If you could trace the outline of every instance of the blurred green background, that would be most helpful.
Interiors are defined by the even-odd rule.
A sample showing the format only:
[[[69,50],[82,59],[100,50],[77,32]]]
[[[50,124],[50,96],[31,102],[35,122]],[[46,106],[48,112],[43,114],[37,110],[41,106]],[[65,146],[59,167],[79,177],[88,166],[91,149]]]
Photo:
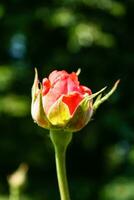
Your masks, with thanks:
[[[68,150],[67,159],[67,169],[71,195],[73,200],[134,200],[134,129],[133,125],[134,111],[134,93],[133,89],[134,81],[133,75],[134,71],[134,26],[133,22],[134,16],[134,0],[128,0],[49,0],[44,1],[26,0],[1,0],[0,3],[0,196],[1,200],[9,194],[9,189],[7,181],[7,176],[15,171],[21,163],[26,163],[29,167],[26,184],[22,191],[23,195],[32,200],[58,200],[59,196],[55,170],[54,153],[49,137],[48,131],[42,129],[34,124],[30,114],[31,94],[31,88],[34,77],[34,67],[38,68],[40,80],[55,69],[61,70],[64,69],[69,72],[76,71],[80,67],[82,71],[79,77],[81,83],[89,87],[95,92],[107,85],[110,89],[116,80],[120,78],[121,82],[117,91],[107,102],[100,107],[93,119],[84,129],[74,135],[73,141]]]

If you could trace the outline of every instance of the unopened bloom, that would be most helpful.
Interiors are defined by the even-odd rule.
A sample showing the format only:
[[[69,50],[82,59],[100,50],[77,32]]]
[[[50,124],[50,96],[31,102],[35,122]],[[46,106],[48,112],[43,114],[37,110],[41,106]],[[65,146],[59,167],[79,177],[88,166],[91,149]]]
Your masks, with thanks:
[[[35,72],[35,78],[34,83],[32,89],[32,101],[31,110],[32,116],[35,122],[40,126],[44,128],[51,129],[61,129],[73,132],[79,130],[85,126],[90,120],[93,114],[97,107],[113,93],[117,86],[117,83],[107,95],[101,98],[100,95],[94,106],[93,102],[93,98],[102,92],[105,88],[94,94],[92,92],[88,87],[81,85],[78,80],[78,73],[73,72],[70,74],[65,71],[58,71],[56,70],[51,73],[48,78],[44,78],[41,85],[38,79],[37,69]]]

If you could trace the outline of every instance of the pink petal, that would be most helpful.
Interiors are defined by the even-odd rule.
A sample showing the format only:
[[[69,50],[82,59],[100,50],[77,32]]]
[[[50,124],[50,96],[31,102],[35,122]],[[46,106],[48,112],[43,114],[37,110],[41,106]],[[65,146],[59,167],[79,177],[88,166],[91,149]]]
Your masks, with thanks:
[[[76,92],[73,93],[68,95],[63,96],[63,97],[62,101],[66,104],[67,104],[70,111],[70,113],[72,116],[74,112],[83,98],[83,96]]]
[[[71,92],[79,92],[79,88],[77,84],[75,84],[75,82],[69,77],[67,81],[68,94]]]
[[[61,81],[57,81],[57,83],[56,83],[49,89],[48,93],[44,96],[43,97],[43,106],[46,113],[48,113],[49,109],[57,100],[57,99],[61,97],[62,95],[67,94],[67,82],[65,81],[59,80]]]
[[[92,93],[92,92],[88,87],[81,85],[79,87],[79,91],[83,94],[87,94],[91,95]]]
[[[77,76],[75,72],[72,72],[69,77],[70,77],[77,86],[79,86],[78,76]]]
[[[57,70],[53,71],[49,76],[49,79],[51,83],[51,84],[55,84],[59,79],[63,79],[68,77],[69,75],[66,71],[62,70],[63,71],[58,71]]]
[[[50,81],[46,78],[44,78],[42,83],[43,89],[42,93],[43,95],[43,96],[47,94],[51,86]]]

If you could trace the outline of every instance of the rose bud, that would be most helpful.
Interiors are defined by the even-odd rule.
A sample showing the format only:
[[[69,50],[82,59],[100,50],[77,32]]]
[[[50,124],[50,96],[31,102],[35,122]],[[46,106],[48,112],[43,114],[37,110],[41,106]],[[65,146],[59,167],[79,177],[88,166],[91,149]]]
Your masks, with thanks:
[[[51,73],[48,78],[43,79],[42,83],[43,84],[39,83],[37,70],[35,68],[35,76],[34,83],[32,89],[32,102],[31,109],[32,117],[36,123],[40,126],[44,128],[51,129],[61,129],[72,132],[78,131],[86,125],[90,120],[94,112],[99,105],[103,102],[114,92],[115,88],[108,93],[107,96],[102,97],[102,102],[100,95],[98,101],[95,102],[95,108],[93,102],[93,98],[102,92],[106,87],[93,95],[92,92],[88,87],[81,85],[78,80],[78,76],[79,70],[77,73],[73,72],[70,74],[65,71],[58,71],[56,70]],[[117,88],[117,82],[116,85]]]

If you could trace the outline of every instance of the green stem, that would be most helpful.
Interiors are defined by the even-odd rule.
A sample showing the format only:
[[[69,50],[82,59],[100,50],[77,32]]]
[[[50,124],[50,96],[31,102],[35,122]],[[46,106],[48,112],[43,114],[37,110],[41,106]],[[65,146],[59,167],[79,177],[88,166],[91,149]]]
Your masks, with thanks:
[[[10,191],[9,200],[19,200],[19,188],[10,187]]]
[[[72,133],[64,131],[50,130],[50,137],[54,146],[55,152],[56,167],[58,182],[59,188],[61,199],[62,200],[70,200],[70,198],[68,186],[66,170],[66,162],[65,164],[66,158],[66,151],[67,147],[70,142],[72,138]]]

